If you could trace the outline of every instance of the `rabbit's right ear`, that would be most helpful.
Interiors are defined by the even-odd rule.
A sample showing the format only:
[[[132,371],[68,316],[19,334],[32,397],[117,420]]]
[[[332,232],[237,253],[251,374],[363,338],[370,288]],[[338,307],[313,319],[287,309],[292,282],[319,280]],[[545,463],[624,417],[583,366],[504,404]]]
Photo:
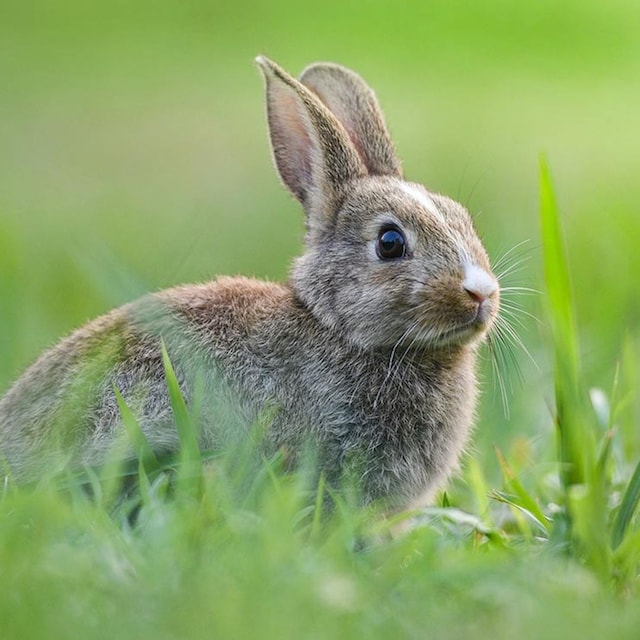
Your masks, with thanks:
[[[370,174],[375,175],[388,175],[402,177],[401,165],[385,123],[383,114],[373,91],[358,74],[340,65],[329,63],[315,63],[304,70],[300,77],[300,82],[312,90],[323,102],[343,125],[356,149],[363,160]]]
[[[325,215],[334,210],[346,184],[355,179],[367,175],[367,169],[342,125],[316,95],[269,59],[259,56],[256,60],[264,75],[266,83],[267,112],[272,150],[279,173],[286,186],[302,204],[308,216],[308,223],[312,224]]]

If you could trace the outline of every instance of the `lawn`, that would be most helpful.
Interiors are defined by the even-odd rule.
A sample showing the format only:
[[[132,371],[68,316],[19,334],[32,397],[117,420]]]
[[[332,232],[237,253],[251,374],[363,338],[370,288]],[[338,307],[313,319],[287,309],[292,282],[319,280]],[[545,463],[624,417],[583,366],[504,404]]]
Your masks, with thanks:
[[[108,472],[91,477],[92,499],[70,478],[59,486],[7,487],[0,503],[0,635],[4,638],[428,637],[433,638],[636,638],[640,620],[638,577],[640,538],[635,514],[640,478],[633,473],[640,458],[638,378],[640,305],[634,274],[640,272],[639,157],[640,6],[631,0],[543,2],[336,2],[107,2],[3,2],[0,18],[0,393],[46,347],[83,322],[146,291],[230,273],[282,280],[301,245],[303,213],[278,183],[269,155],[261,80],[252,58],[262,52],[295,73],[314,60],[333,60],[354,68],[376,88],[408,177],[466,204],[495,263],[504,255],[513,268],[502,285],[538,291],[505,298],[523,308],[510,321],[524,343],[501,360],[498,374],[485,352],[482,401],[472,444],[459,474],[431,510],[415,515],[410,533],[390,540],[384,522],[338,498],[332,515],[324,514],[303,474],[284,477],[273,459],[247,492],[231,458],[218,461],[170,489],[167,472],[141,468],[137,493],[122,501]]]

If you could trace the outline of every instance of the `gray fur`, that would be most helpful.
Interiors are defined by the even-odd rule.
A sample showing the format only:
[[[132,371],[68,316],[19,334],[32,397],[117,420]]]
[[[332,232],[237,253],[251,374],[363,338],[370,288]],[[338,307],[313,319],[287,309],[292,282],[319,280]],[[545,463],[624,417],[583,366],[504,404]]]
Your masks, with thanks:
[[[264,445],[268,451],[282,450],[293,464],[307,443],[315,444],[321,468],[333,483],[349,471],[360,479],[364,502],[382,500],[395,509],[425,502],[455,469],[472,423],[476,399],[475,350],[498,313],[498,284],[480,305],[463,285],[465,264],[471,263],[490,275],[489,261],[463,206],[402,180],[400,167],[373,92],[355,73],[334,65],[318,64],[308,68],[298,82],[266,58],[257,59],[266,79],[268,116],[275,161],[284,183],[301,202],[307,217],[306,251],[294,263],[289,283],[276,284],[241,278],[228,278],[166,290],[121,307],[79,329],[43,355],[19,379],[0,402],[0,454],[18,480],[47,476],[53,464],[100,464],[124,431],[112,387],[117,387],[134,411],[153,449],[169,453],[178,447],[163,371],[160,344],[165,343],[188,402],[200,380],[204,388],[200,446],[217,449],[244,435],[266,407],[277,408]],[[374,249],[381,226],[389,224],[402,228],[407,240],[407,257],[382,261]]]

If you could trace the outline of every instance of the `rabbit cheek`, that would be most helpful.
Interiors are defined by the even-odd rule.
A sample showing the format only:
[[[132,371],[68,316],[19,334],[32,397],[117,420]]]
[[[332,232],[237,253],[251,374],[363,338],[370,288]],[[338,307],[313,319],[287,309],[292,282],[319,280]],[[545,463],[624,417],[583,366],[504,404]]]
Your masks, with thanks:
[[[415,313],[424,333],[426,341],[439,346],[443,344],[465,343],[473,338],[479,331],[483,330],[482,322],[475,322],[478,318],[478,304],[460,287],[459,279],[444,275],[430,280],[415,308]]]

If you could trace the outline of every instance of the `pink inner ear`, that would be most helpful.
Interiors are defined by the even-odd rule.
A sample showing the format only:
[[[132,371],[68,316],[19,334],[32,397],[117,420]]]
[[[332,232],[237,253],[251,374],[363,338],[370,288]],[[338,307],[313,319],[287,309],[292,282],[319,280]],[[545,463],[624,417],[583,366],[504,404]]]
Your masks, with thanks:
[[[278,170],[284,183],[300,201],[304,202],[312,181],[312,155],[314,151],[314,144],[309,132],[310,125],[307,121],[307,117],[298,97],[287,88],[278,88],[274,90],[272,107],[270,111],[272,144]]]
[[[283,106],[283,116],[286,120],[286,126],[288,134],[291,139],[290,150],[292,154],[294,162],[294,168],[298,166],[302,167],[305,174],[305,184],[308,184],[311,166],[312,141],[308,131],[308,123],[305,122],[306,118],[301,111],[298,97],[292,95],[285,98],[287,104]]]
[[[356,150],[359,156],[364,160],[366,160],[366,156],[362,145],[358,136],[353,128],[349,126],[349,122],[345,120],[340,120],[347,133],[351,142]]]

